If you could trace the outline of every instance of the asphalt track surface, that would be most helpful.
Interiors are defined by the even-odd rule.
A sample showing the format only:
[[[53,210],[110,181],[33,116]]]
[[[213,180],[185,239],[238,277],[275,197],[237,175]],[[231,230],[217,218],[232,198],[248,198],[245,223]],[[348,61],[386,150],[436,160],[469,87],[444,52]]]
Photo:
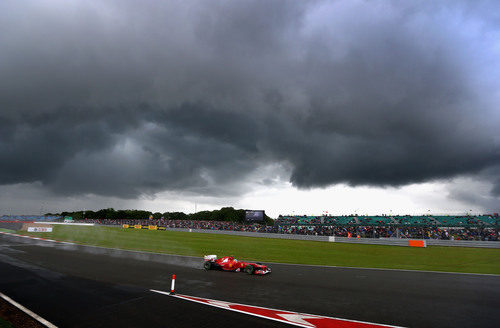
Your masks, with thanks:
[[[245,274],[202,270],[199,258],[148,254],[91,247],[29,241],[16,237],[0,235],[0,291],[59,327],[280,327],[292,327],[277,322],[189,302],[149,291],[153,289],[169,291],[172,273],[177,275],[176,292],[188,295],[312,314],[410,327],[498,327],[500,311],[500,276],[341,268],[272,264],[273,273],[266,276],[249,276]]]

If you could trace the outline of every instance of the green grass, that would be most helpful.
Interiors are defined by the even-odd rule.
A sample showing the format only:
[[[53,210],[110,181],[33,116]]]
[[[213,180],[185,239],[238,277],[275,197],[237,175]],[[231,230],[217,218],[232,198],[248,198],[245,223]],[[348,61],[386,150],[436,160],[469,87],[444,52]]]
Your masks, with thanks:
[[[0,231],[3,232],[15,233],[16,231],[8,229],[0,228]]]
[[[91,245],[184,255],[201,256],[208,254],[232,255],[240,259],[288,263],[340,266],[421,270],[478,273],[500,274],[500,249],[463,248],[455,247],[440,247],[414,248],[395,246],[365,245],[308,241],[276,239],[215,234],[163,231],[156,231],[103,227],[54,226],[53,233],[21,233]]]

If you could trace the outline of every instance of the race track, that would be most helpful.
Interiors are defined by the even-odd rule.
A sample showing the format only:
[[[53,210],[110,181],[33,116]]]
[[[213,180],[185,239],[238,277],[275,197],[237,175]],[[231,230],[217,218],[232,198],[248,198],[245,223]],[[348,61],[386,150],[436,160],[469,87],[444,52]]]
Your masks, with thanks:
[[[160,255],[33,241],[11,236],[0,235],[0,291],[59,327],[196,327],[291,327],[286,324],[206,306],[151,292],[150,289],[169,291],[172,273],[177,275],[176,292],[188,295],[299,312],[393,325],[414,327],[497,327],[500,313],[500,276],[341,268],[272,264],[273,274],[264,277],[215,271],[207,272],[201,269],[201,258]]]

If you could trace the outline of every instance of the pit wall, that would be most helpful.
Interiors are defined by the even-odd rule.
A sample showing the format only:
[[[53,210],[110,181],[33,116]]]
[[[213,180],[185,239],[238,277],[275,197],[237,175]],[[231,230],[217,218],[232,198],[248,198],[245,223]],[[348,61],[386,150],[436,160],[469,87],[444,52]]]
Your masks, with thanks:
[[[385,245],[398,246],[409,246],[409,239],[391,238],[350,238],[344,237],[322,236],[302,235],[266,233],[234,231],[216,230],[197,229],[177,228],[167,228],[165,230],[175,231],[220,234],[267,238],[316,241],[361,244]],[[463,247],[500,248],[500,242],[496,241],[461,241],[424,239],[425,246],[440,246]]]

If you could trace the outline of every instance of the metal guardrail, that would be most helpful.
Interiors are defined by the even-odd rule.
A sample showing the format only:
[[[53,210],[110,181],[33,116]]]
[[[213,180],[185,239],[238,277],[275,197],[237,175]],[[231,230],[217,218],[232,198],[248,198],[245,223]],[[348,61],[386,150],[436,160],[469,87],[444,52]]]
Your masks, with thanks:
[[[381,245],[404,246],[408,246],[408,239],[394,238],[355,238],[339,237],[335,237],[335,242],[345,243],[360,244]]]
[[[450,240],[437,240],[429,239],[431,240],[427,240],[427,245],[432,246],[445,246],[466,247],[470,247],[491,248],[500,248],[500,241],[472,241],[458,240],[454,241]]]
[[[270,238],[279,239],[302,240],[347,243],[358,244],[384,245],[397,246],[408,246],[408,239],[396,238],[357,238],[337,237],[325,236],[303,235],[268,233],[217,230],[199,229],[177,228],[166,228],[166,230],[174,231],[193,232],[202,233],[221,234],[251,237]],[[427,246],[439,246],[462,247],[470,247],[493,248],[500,249],[500,241],[463,241],[426,239]]]
[[[300,235],[287,234],[269,233],[249,232],[241,231],[219,230],[199,229],[177,228],[166,228],[166,230],[173,231],[193,232],[202,233],[220,234],[233,235],[252,237],[270,238],[279,239],[309,240],[318,241],[329,241],[329,236],[322,236]]]

